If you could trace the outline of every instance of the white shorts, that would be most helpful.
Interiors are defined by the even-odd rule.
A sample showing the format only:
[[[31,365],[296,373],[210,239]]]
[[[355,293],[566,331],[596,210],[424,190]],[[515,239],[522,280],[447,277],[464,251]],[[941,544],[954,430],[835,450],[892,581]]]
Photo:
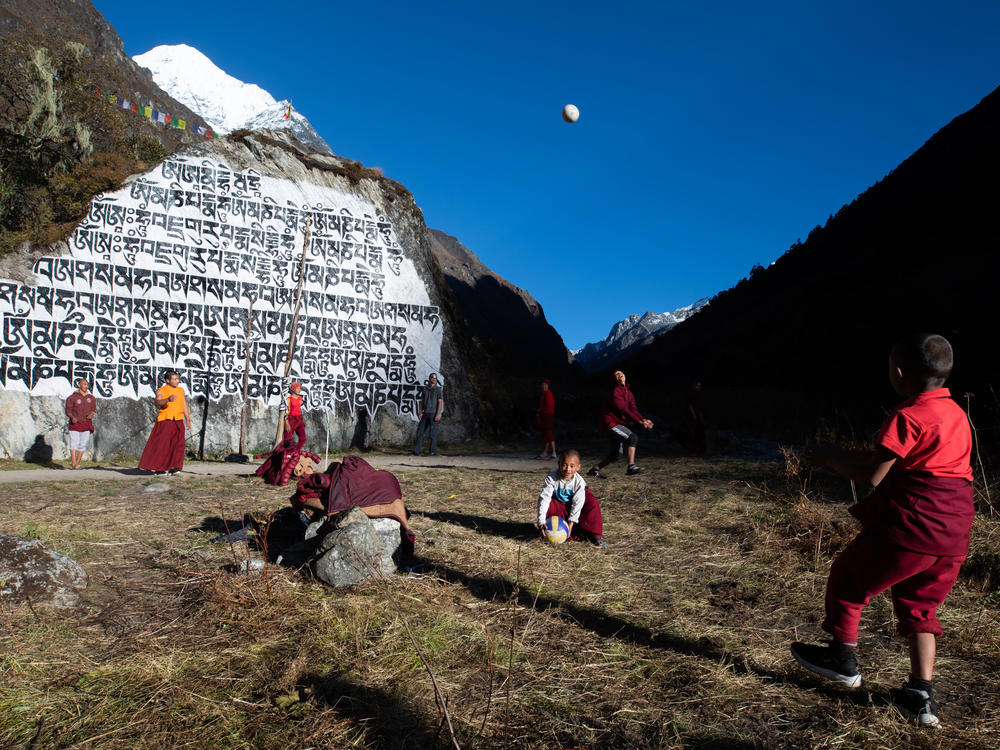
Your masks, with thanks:
[[[84,451],[87,447],[91,435],[90,431],[79,431],[69,430],[69,447],[71,451]]]

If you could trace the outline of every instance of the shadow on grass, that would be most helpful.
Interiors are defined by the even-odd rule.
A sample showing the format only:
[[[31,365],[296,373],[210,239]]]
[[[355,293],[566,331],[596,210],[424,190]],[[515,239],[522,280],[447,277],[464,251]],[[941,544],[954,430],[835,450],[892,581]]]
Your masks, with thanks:
[[[301,686],[312,692],[316,701],[325,703],[341,715],[367,727],[370,735],[367,746],[397,750],[450,747],[450,742],[445,744],[446,730],[440,732],[427,726],[426,720],[415,711],[383,691],[351,682],[342,675],[321,676],[307,675],[301,680]]]
[[[834,700],[849,702],[858,705],[883,704],[880,696],[865,689],[851,692],[826,682],[806,671],[797,670],[789,653],[788,660],[791,671],[776,671],[765,669],[751,662],[746,656],[735,654],[727,650],[721,640],[707,637],[692,639],[655,628],[635,624],[627,620],[599,609],[584,607],[555,598],[537,595],[525,587],[518,587],[517,598],[520,606],[559,617],[600,636],[647,648],[671,651],[678,654],[696,657],[718,664],[724,664],[737,673],[822,693]],[[429,563],[423,570],[445,580],[463,585],[477,598],[488,601],[509,600],[513,593],[513,583],[505,578],[476,576],[436,563]]]
[[[532,524],[523,522],[505,521],[480,516],[444,511],[427,512],[412,509],[411,515],[462,526],[484,534],[504,537],[517,541],[529,541],[538,538],[538,529]]]
[[[212,516],[203,518],[200,524],[194,527],[190,527],[187,531],[198,532],[211,532],[221,534],[229,534],[244,528],[246,522],[246,518],[236,519],[224,519],[217,516]]]

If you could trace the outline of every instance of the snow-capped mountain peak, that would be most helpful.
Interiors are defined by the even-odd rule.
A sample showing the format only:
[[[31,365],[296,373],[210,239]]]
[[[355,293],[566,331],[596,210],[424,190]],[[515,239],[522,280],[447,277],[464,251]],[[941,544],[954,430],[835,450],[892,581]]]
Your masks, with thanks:
[[[156,83],[170,95],[202,116],[221,135],[240,129],[289,129],[300,141],[322,152],[332,153],[331,149],[303,115],[292,109],[290,119],[284,117],[290,102],[276,100],[270,93],[255,84],[245,83],[224,72],[200,51],[186,44],[158,46],[133,58],[136,63],[150,70]]]
[[[601,341],[587,344],[581,349],[572,352],[579,363],[589,371],[596,371],[608,367],[624,358],[659,335],[672,328],[695,313],[709,302],[708,297],[670,312],[661,313],[649,312],[631,315],[613,325],[608,335]]]

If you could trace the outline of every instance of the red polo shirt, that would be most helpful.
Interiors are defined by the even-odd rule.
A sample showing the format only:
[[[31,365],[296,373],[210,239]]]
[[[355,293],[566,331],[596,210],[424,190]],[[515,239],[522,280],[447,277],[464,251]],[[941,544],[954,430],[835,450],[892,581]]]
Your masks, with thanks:
[[[889,473],[870,496],[853,506],[850,511],[867,530],[886,535],[897,547],[927,555],[962,556],[968,553],[969,535],[974,515],[971,462],[972,437],[967,417],[945,387],[922,393],[900,404],[884,422],[876,442],[899,456]]]
[[[958,477],[971,481],[973,476],[970,462],[972,443],[971,429],[966,415],[959,405],[952,399],[948,388],[939,388],[922,393],[900,404],[882,425],[876,442],[900,457],[892,469],[924,472],[933,476]]]

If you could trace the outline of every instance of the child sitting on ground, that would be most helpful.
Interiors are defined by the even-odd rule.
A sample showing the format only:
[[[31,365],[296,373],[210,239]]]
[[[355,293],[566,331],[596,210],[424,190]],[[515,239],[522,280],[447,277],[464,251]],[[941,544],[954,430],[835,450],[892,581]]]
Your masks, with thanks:
[[[608,546],[603,538],[603,523],[601,510],[598,501],[579,474],[580,464],[580,454],[575,450],[568,450],[561,453],[558,458],[558,468],[547,475],[538,500],[537,522],[540,533],[544,534],[546,519],[552,516],[557,516],[565,520],[569,528],[569,539],[587,538],[594,546],[601,548]],[[581,533],[573,533],[576,528]]]
[[[849,512],[861,521],[862,530],[832,564],[826,590],[826,617],[821,627],[834,636],[829,646],[792,643],[792,654],[805,668],[852,689],[862,682],[855,655],[861,611],[872,597],[890,588],[899,633],[909,639],[910,675],[902,689],[892,691],[893,704],[920,726],[938,726],[938,707],[933,697],[933,671],[937,638],[943,631],[935,612],[955,583],[968,549],[974,510],[970,458],[972,441],[968,418],[943,385],[952,369],[953,355],[950,343],[939,335],[921,334],[898,341],[889,357],[889,380],[896,391],[906,398],[884,422],[872,451],[849,451],[827,444],[806,450],[806,459],[816,466],[832,468],[847,477],[876,488],[868,497],[851,507]]]

